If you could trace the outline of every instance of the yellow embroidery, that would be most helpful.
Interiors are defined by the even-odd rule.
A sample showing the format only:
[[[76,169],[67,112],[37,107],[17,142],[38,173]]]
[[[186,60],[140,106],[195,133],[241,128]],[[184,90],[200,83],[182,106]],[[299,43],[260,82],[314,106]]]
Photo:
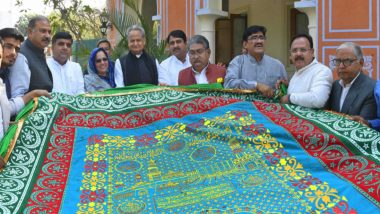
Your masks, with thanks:
[[[262,155],[275,153],[278,149],[282,149],[283,145],[264,127],[254,135],[243,135],[247,127],[251,127],[255,131],[256,120],[250,114],[240,115],[228,111],[226,114],[212,118],[205,118],[191,127],[183,123],[177,123],[153,132],[151,136],[156,142],[154,146],[150,145],[148,150],[141,149],[147,145],[136,146],[136,138],[132,135],[125,137],[104,135],[101,143],[96,143],[87,146],[85,161],[89,160],[94,162],[107,161],[107,171],[99,172],[83,173],[81,190],[89,190],[94,191],[103,189],[107,191],[106,201],[110,205],[119,204],[120,209],[138,211],[145,207],[147,213],[154,212],[150,208],[149,202],[140,200],[147,197],[153,189],[157,191],[169,191],[185,185],[190,186],[175,194],[169,194],[155,198],[157,208],[170,210],[179,207],[194,204],[229,196],[231,201],[241,196],[231,183],[218,183],[222,178],[234,176],[238,178],[235,184],[242,185],[246,188],[259,185],[263,188],[255,193],[262,204],[271,201],[270,197],[278,197],[279,204],[287,201],[290,196],[299,200],[299,204],[310,212],[320,213],[332,207],[341,200],[348,200],[344,197],[340,197],[336,189],[332,188],[326,183],[310,185],[307,189],[297,191],[287,181],[297,181],[309,175],[295,157],[287,156],[280,157],[276,165],[270,165]],[[162,163],[156,162],[164,154],[177,155],[182,155],[181,151],[189,147],[192,148],[190,160],[194,162],[207,162],[207,168],[198,168],[187,171],[163,170]],[[107,206],[106,202],[92,202],[85,204],[78,204],[78,213],[104,213],[106,206],[109,214],[112,210],[111,206]],[[216,162],[209,161],[218,158],[218,149],[230,149],[233,156]],[[211,146],[212,141],[217,142],[228,142],[227,148]],[[214,184],[209,186],[192,186],[191,183],[200,181]],[[273,191],[266,191],[274,189],[280,185],[286,193],[279,193],[275,196]],[[256,198],[246,196],[246,204],[250,206]],[[247,175],[237,176],[241,172],[251,172]],[[122,163],[128,163],[118,169],[117,165]],[[295,207],[288,212],[299,209]],[[113,155],[106,156],[107,152]],[[311,210],[313,206],[316,210]]]
[[[313,185],[313,189],[307,188],[309,189],[306,189],[305,195],[309,200],[310,202],[314,203],[316,207],[320,210],[324,210],[333,206],[341,200],[341,198],[338,194],[337,190],[333,188],[331,188],[325,181],[325,183],[314,186]]]

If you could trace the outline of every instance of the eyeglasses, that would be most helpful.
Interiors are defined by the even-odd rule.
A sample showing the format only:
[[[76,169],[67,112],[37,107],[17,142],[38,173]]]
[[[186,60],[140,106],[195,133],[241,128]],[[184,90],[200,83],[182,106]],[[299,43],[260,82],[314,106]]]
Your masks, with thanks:
[[[330,62],[332,62],[334,66],[339,66],[342,62],[345,67],[350,66],[351,66],[353,62],[357,61],[357,59],[334,59]]]
[[[252,35],[248,37],[248,40],[253,41],[259,41],[260,40],[265,41],[266,39],[266,37],[262,35]]]
[[[301,48],[295,48],[288,51],[292,54],[297,54],[295,53],[300,52],[304,54],[305,53],[311,49]]]
[[[193,50],[189,50],[189,56],[192,57],[199,56],[203,54],[206,50],[205,48],[200,48],[202,49]]]
[[[97,58],[95,62],[97,63],[101,63],[103,61],[104,62],[108,61],[108,59],[104,57],[105,58],[98,59]]]

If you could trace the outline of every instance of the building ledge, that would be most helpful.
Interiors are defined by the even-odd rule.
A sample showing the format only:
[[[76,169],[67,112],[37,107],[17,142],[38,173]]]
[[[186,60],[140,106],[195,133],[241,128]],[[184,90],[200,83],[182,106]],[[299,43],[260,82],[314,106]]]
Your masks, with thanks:
[[[302,1],[294,2],[294,7],[297,8],[314,8],[316,7],[316,3],[315,0],[306,0]]]
[[[161,16],[159,15],[154,15],[156,16],[152,16],[152,21],[160,21],[161,20]]]
[[[220,10],[213,9],[207,8],[202,8],[204,9],[199,9],[196,11],[196,15],[198,16],[213,15],[217,16],[226,17],[228,16],[228,12],[227,12]]]

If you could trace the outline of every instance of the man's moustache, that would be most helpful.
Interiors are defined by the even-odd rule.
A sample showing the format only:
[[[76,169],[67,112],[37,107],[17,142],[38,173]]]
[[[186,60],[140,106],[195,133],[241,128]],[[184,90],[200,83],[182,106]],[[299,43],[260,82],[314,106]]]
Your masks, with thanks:
[[[299,56],[294,59],[296,60],[300,60],[304,61],[304,57],[300,56]]]

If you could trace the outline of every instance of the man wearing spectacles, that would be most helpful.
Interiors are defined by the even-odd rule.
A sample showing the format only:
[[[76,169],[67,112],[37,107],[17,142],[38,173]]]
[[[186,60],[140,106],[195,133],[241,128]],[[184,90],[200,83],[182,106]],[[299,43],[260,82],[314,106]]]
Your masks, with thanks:
[[[255,89],[267,97],[273,97],[276,84],[277,81],[281,79],[287,79],[287,74],[284,66],[280,61],[265,54],[266,30],[265,26],[259,26],[255,25],[246,29],[243,35],[243,45],[245,52],[245,54],[237,56],[230,62],[228,67],[224,85],[225,88],[251,89]]]
[[[209,59],[211,52],[208,40],[203,36],[199,35],[195,35],[190,39],[189,44],[189,52],[188,50],[191,66],[179,72],[178,79],[178,85],[206,84],[211,83],[223,83],[226,72],[225,68],[221,66],[213,64],[210,64]]]
[[[78,63],[70,61],[69,59],[71,55],[73,39],[69,32],[57,32],[52,39],[52,50],[53,56],[47,59],[47,63],[51,71],[53,78],[53,87],[52,91],[66,94],[71,95],[76,95],[84,93],[84,82],[83,75],[81,67]]]
[[[367,120],[376,118],[376,102],[374,96],[374,89],[376,81],[361,72],[363,67],[364,62],[362,50],[360,46],[351,42],[346,42],[339,46],[336,51],[336,58],[332,62],[336,68],[337,74],[340,79],[335,81],[333,84],[330,97],[327,105],[327,109],[346,114],[360,116]]]
[[[300,34],[291,39],[290,58],[296,69],[295,73],[291,79],[288,85],[287,95],[282,97],[280,101],[282,103],[289,103],[311,108],[320,108],[324,107],[329,97],[330,92],[333,79],[332,73],[330,69],[317,61],[314,57],[313,41],[309,35],[304,34]]]

